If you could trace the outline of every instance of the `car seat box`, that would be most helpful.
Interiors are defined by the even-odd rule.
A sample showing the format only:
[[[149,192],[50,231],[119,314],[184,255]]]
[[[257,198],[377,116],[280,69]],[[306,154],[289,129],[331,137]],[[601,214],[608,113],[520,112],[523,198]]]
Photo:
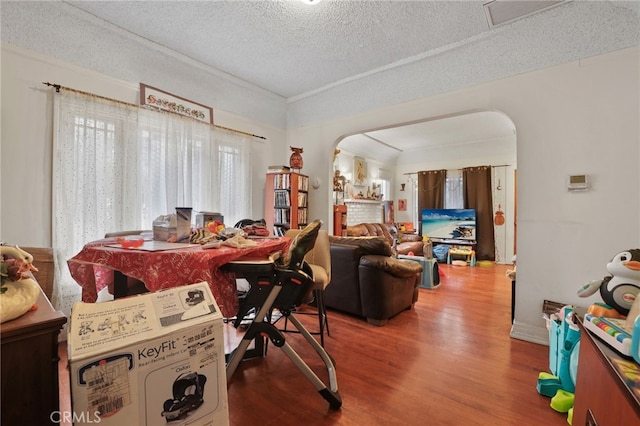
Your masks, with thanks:
[[[73,424],[127,425],[154,426],[163,424],[178,425],[229,425],[223,334],[223,318],[206,282],[203,282],[101,303],[76,302],[71,311],[68,348]]]

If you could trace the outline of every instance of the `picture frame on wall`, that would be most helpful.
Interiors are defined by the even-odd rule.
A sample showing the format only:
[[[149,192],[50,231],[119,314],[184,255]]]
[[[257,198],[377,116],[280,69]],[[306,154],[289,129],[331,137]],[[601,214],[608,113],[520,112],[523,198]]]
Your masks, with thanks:
[[[196,120],[213,125],[213,108],[194,102],[173,94],[145,84],[140,83],[140,104],[144,106],[151,107],[159,110],[173,113],[184,116],[190,117]]]
[[[399,199],[398,202],[398,210],[401,211],[406,211],[407,209],[407,200],[405,199]]]
[[[367,173],[367,164],[365,159],[361,157],[354,157],[354,186],[362,186],[366,185]]]
[[[394,204],[395,203],[391,200],[386,200],[388,201],[384,201],[384,223],[387,224],[391,224],[395,223]]]

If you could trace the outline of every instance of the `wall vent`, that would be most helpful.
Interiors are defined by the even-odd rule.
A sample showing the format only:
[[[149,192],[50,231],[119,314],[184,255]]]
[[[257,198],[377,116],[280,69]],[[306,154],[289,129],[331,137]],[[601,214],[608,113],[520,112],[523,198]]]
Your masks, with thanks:
[[[516,20],[539,12],[559,5],[572,0],[544,1],[532,1],[494,0],[483,4],[489,26],[492,27],[511,22]]]

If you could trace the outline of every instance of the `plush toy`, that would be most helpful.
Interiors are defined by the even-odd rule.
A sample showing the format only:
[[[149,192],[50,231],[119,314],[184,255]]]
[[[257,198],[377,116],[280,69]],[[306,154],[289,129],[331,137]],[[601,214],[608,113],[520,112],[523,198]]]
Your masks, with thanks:
[[[611,275],[606,277],[601,280],[593,280],[582,286],[578,291],[579,297],[587,297],[593,295],[598,289],[604,302],[620,314],[624,316],[628,314],[631,307],[636,297],[640,292],[640,249],[631,249],[619,253],[607,264],[606,269]]]
[[[16,246],[12,246],[0,245],[1,274],[0,299],[0,322],[4,322],[17,318],[32,309],[38,298],[40,293],[40,287],[29,273],[39,271],[33,264],[33,256]]]
[[[515,264],[513,269],[508,269],[506,272],[506,276],[512,280],[513,281],[517,280],[516,279],[516,267]]]
[[[512,280],[513,281],[517,280],[516,279],[516,255],[514,255],[512,259],[513,267],[513,269],[508,269],[506,272],[506,276]]]

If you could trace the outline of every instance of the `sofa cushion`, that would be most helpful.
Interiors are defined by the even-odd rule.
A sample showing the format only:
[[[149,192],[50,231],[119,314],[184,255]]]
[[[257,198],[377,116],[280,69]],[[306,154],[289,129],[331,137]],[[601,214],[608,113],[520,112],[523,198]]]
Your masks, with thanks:
[[[422,265],[418,262],[377,255],[366,255],[361,257],[360,262],[360,266],[370,267],[388,273],[397,277],[414,277],[423,271]]]
[[[373,255],[392,256],[392,250],[390,244],[385,238],[373,236],[371,237],[346,237],[330,236],[330,244],[333,245],[335,244],[342,245],[356,246],[361,249],[362,254]]]
[[[376,236],[385,238],[391,247],[395,246],[396,250],[398,254],[407,254],[411,253],[419,256],[423,255],[423,244],[422,237],[418,234],[409,234],[399,233],[396,226],[393,224],[371,223],[362,223],[346,227],[348,237],[369,237]]]
[[[349,226],[347,226],[347,236],[360,237],[369,237],[376,236],[383,237],[391,242],[395,238],[390,231],[388,226],[380,223],[360,223],[360,224]],[[389,225],[394,229],[393,225]],[[395,233],[397,236],[397,229]]]

